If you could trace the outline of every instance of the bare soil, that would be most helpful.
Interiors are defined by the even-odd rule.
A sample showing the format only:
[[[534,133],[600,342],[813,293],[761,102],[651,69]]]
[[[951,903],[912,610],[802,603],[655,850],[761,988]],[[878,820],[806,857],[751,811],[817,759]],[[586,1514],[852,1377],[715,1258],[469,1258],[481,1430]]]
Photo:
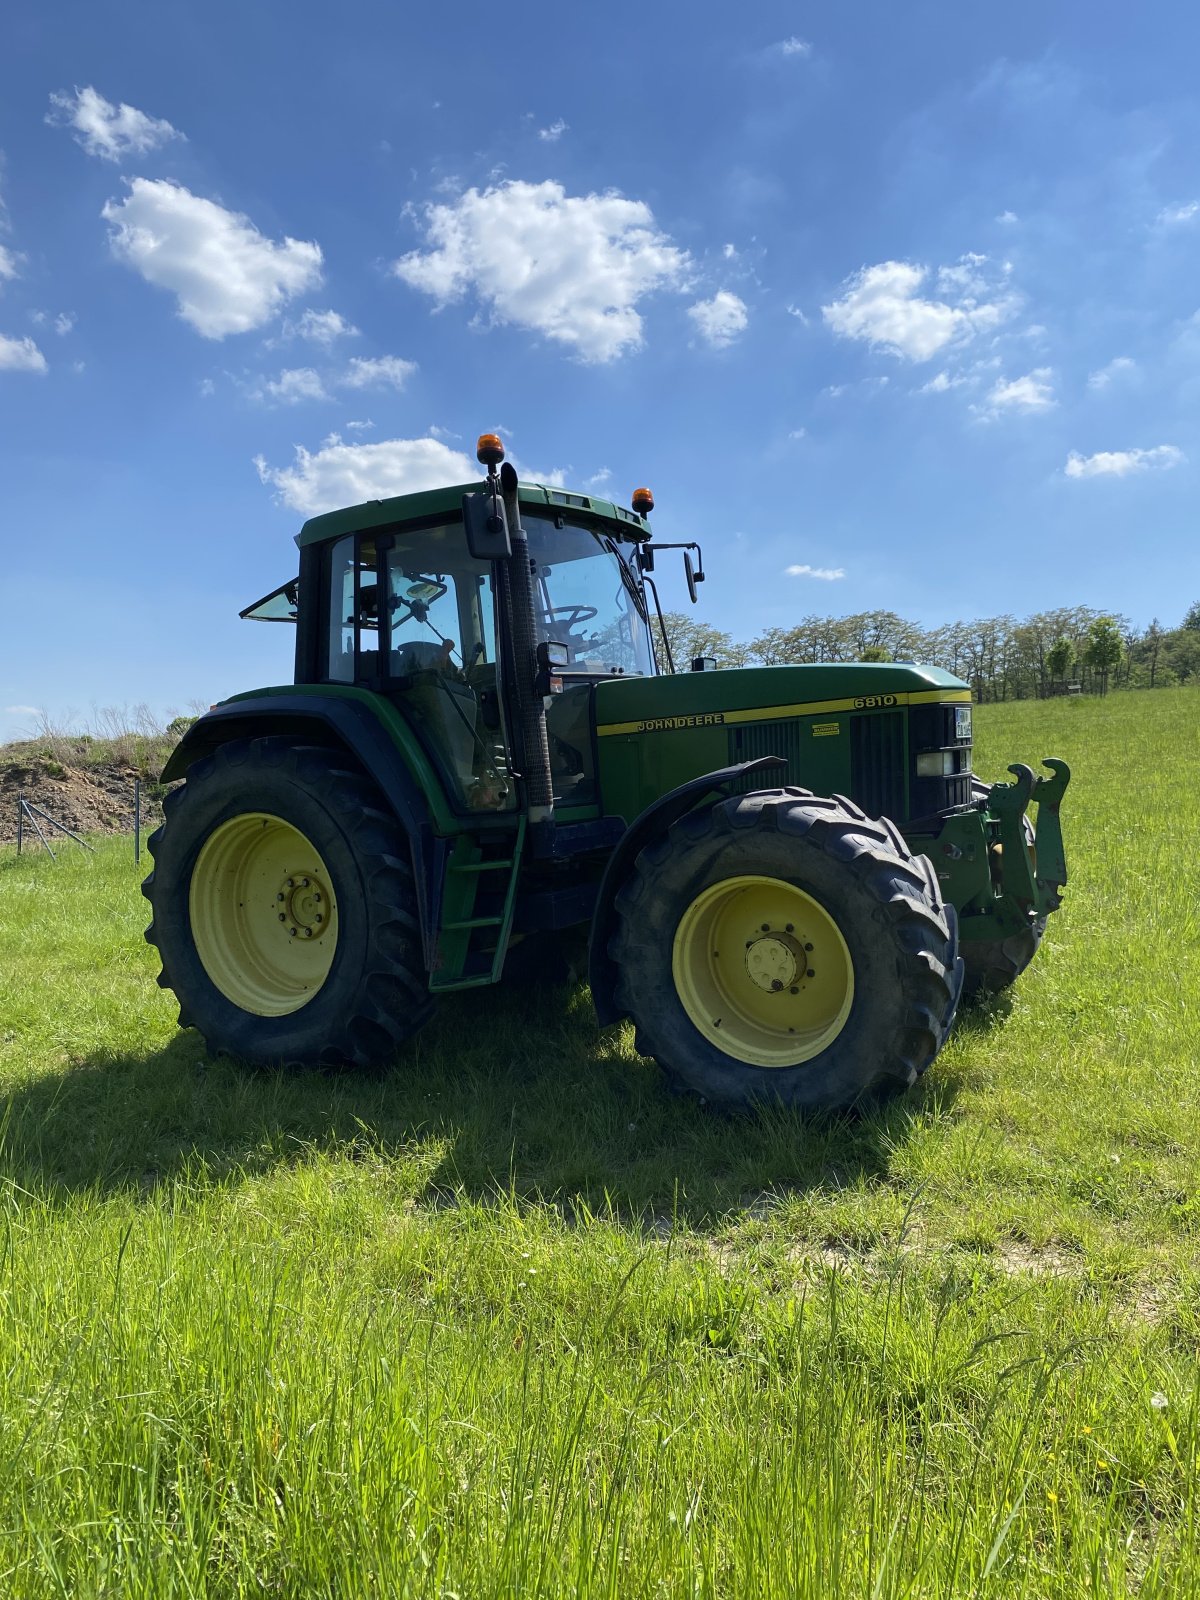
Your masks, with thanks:
[[[81,834],[132,832],[134,823],[134,780],[142,779],[142,823],[144,835],[161,823],[161,795],[156,772],[151,775],[129,762],[103,759],[76,765],[11,746],[0,750],[0,843],[14,843],[17,836],[18,799],[23,798],[62,825]],[[34,830],[26,823],[27,844],[36,850],[41,848]],[[53,845],[55,832],[40,815],[36,818]]]

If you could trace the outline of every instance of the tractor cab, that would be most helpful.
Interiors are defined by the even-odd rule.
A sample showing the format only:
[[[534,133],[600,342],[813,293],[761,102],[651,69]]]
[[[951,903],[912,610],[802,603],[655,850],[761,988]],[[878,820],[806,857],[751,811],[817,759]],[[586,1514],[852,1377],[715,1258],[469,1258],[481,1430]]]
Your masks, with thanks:
[[[355,686],[391,700],[413,728],[438,772],[454,810],[506,813],[518,805],[514,732],[505,693],[507,637],[496,565],[469,550],[460,502],[478,486],[372,502],[309,521],[300,534],[301,573],[240,613],[244,619],[298,623],[295,682]],[[583,804],[596,799],[591,707],[593,686],[611,678],[654,676],[657,667],[637,544],[649,536],[641,517],[601,500],[540,485],[520,485],[520,515],[528,545],[535,647],[546,665],[542,676],[554,800]]]

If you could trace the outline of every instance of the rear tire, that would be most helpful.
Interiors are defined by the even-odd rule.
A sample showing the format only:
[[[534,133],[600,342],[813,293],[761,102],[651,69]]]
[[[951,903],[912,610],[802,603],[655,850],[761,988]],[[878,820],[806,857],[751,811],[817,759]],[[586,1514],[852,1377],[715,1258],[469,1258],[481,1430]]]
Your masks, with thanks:
[[[890,821],[870,819],[850,801],[790,788],[735,797],[685,816],[642,852],[616,898],[617,928],[610,949],[618,971],[617,1001],[635,1024],[638,1052],[656,1058],[674,1084],[714,1103],[737,1106],[766,1100],[807,1109],[844,1109],[872,1096],[907,1088],[934,1060],[951,1026],[961,985],[954,910],[943,904],[935,873],[925,857],[913,856]]]
[[[964,966],[963,997],[969,1001],[997,994],[1011,986],[1036,956],[1047,925],[1047,918],[1039,917],[1023,930],[1002,940],[963,940],[959,946]],[[1027,846],[1032,852],[1036,846],[1036,834],[1031,820],[1027,814],[1021,818]],[[991,787],[977,778],[972,780],[972,800],[977,803],[986,799]]]
[[[234,741],[191,764],[185,784],[166,797],[164,825],[148,841],[156,865],[142,887],[154,913],[145,939],[157,947],[163,964],[158,984],[173,990],[180,1003],[180,1025],[197,1027],[211,1048],[259,1064],[366,1064],[387,1060],[433,1011],[424,969],[407,839],[372,784],[337,750],[296,745],[284,737]]]

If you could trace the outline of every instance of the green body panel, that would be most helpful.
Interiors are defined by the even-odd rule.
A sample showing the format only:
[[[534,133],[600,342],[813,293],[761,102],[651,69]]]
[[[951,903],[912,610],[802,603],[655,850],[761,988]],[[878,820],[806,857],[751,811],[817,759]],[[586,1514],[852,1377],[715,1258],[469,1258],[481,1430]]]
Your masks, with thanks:
[[[417,782],[428,799],[431,824],[435,833],[442,836],[456,835],[469,827],[470,819],[455,814],[448,801],[443,784],[409,723],[393,703],[385,697],[366,689],[345,684],[318,683],[266,687],[231,696],[224,704],[260,697],[295,695],[298,690],[307,695],[348,700],[361,705],[374,716],[404,759]],[[516,825],[515,815],[511,820]]]
[[[940,669],[896,664],[853,663],[749,668],[681,674],[651,679],[615,679],[598,684],[595,693],[599,778],[604,811],[630,821],[657,797],[693,777],[763,753],[785,752],[790,760],[786,778],[822,794],[851,792],[851,718],[902,711],[911,703],[966,702],[968,685]],[[897,754],[904,773],[909,772],[906,719]]]
[[[478,481],[370,502],[313,517],[304,524],[296,541],[301,547],[382,526],[459,515],[464,494],[482,492],[483,484]],[[522,481],[518,489],[520,504],[534,510],[558,510],[575,515],[582,512],[615,525],[609,530],[614,536],[640,540],[650,539],[650,526],[644,518],[610,501],[598,497]]]

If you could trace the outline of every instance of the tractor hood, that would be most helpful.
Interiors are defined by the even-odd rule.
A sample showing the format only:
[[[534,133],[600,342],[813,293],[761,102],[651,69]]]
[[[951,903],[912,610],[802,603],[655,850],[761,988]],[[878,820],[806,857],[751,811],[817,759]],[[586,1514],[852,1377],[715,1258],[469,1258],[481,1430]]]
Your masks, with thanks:
[[[940,701],[970,701],[969,687],[959,679],[936,667],[893,663],[854,663],[763,667],[694,672],[650,678],[615,678],[596,684],[595,713],[598,736],[649,734],[742,722],[812,716],[822,713],[896,707]]]

